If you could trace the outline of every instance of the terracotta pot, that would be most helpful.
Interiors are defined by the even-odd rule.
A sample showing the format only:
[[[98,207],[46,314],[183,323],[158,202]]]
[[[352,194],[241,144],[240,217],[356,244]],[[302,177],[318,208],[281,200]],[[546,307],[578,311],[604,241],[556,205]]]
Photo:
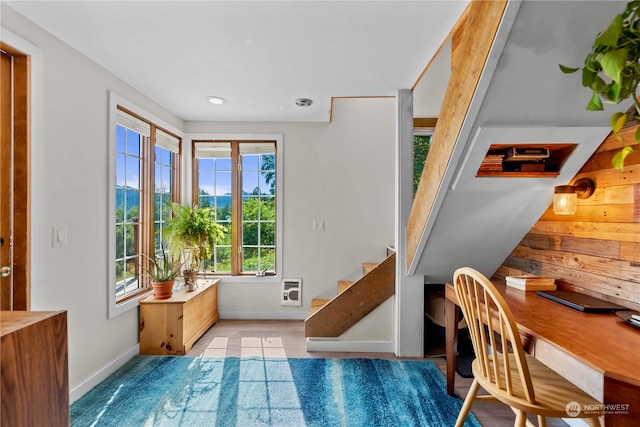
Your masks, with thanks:
[[[173,288],[176,280],[170,280],[163,282],[152,282],[151,284],[154,291],[154,299],[166,299],[171,298],[173,292]]]

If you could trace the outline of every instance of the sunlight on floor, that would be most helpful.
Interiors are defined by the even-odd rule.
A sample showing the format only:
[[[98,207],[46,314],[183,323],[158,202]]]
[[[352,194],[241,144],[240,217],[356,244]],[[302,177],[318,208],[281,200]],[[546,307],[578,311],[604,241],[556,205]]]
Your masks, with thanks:
[[[283,343],[282,338],[278,337],[259,338],[257,337],[242,337],[240,353],[240,357],[245,358],[249,357],[280,358],[287,358]],[[215,337],[207,346],[201,357],[210,358],[226,358],[229,341],[228,337]]]

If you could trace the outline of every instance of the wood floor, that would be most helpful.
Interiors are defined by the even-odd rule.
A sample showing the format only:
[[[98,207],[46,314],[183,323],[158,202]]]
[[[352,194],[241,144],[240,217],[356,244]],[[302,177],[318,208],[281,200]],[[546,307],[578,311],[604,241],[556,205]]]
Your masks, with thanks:
[[[355,357],[397,359],[393,353],[307,352],[304,334],[304,325],[303,321],[221,320],[208,330],[192,348],[188,355],[196,357],[245,357],[254,356],[300,358],[351,358]],[[497,403],[475,402],[471,410],[483,426],[492,427],[512,426],[515,416],[507,406]],[[461,396],[465,397],[472,380],[456,375],[456,391]],[[444,358],[440,357],[427,358],[433,361],[440,369],[444,373],[446,365]],[[550,427],[568,426],[561,419],[548,419],[546,424]]]

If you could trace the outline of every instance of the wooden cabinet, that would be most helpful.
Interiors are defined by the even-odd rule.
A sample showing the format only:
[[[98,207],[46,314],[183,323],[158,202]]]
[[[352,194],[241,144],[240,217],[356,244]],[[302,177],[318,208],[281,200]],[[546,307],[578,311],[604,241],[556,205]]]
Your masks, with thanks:
[[[140,354],[147,355],[185,355],[202,334],[218,321],[219,317],[217,306],[217,291],[219,279],[202,285],[195,291],[189,292],[183,287],[169,299],[157,300],[152,296],[140,301]]]
[[[1,335],[0,363],[1,375],[1,402],[0,425],[13,427],[34,426],[68,427],[70,423],[69,402],[67,323],[67,311],[49,312],[2,311],[0,315]]]

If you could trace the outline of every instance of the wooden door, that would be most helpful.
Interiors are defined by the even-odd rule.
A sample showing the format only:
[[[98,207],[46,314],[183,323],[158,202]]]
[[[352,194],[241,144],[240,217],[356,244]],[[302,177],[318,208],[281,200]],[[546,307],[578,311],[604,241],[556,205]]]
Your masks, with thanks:
[[[30,109],[29,74],[29,57],[0,42],[0,222],[0,309],[5,310],[28,310],[30,306],[30,217],[29,213],[30,197],[30,138],[29,113]]]

